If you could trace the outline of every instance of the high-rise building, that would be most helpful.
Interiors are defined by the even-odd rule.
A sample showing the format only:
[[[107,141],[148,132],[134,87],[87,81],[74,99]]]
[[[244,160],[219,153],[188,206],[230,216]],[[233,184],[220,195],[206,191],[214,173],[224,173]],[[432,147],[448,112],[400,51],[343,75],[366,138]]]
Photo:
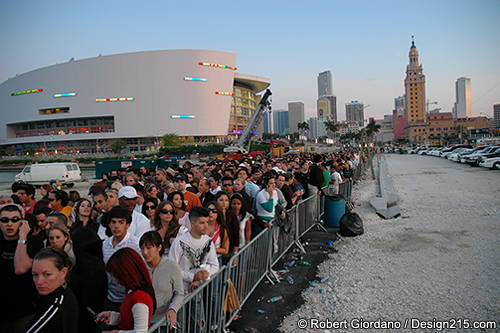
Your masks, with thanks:
[[[317,77],[318,85],[317,115],[318,120],[331,120],[337,122],[337,115],[336,96],[333,95],[332,80],[332,76],[330,71],[325,71],[318,74],[318,79]]]
[[[332,136],[331,135],[331,133],[327,131],[327,129],[326,124],[327,120],[319,120],[318,118],[317,123],[317,138],[326,137]]]
[[[406,95],[395,97],[394,102],[394,108],[392,118],[392,123],[394,140],[398,140],[405,137],[405,133],[406,121],[405,117],[406,101]]]
[[[380,125],[381,126],[379,132],[375,134],[375,141],[378,142],[391,142],[394,140],[393,119],[393,115],[384,115],[384,119],[375,119],[375,123]]]
[[[309,139],[313,140],[318,138],[317,129],[318,122],[318,118],[314,117],[312,117],[308,119],[307,122],[309,126],[308,134],[307,135]]]
[[[273,133],[273,117],[271,113],[272,112],[264,112],[263,117],[262,124],[263,122],[263,133]]]
[[[456,98],[453,109],[453,115],[455,119],[460,118],[468,118],[472,117],[471,91],[471,81],[469,78],[461,77],[455,82],[455,88]]]
[[[500,104],[496,104],[493,107],[494,111],[494,115],[495,127],[498,131],[500,128]]]
[[[405,112],[404,111],[406,107],[406,96],[404,95],[400,96],[399,96],[394,99],[394,109],[398,111],[398,113],[403,112]]]
[[[273,109],[272,114],[273,133],[278,134],[288,134],[289,130],[288,119],[288,115],[289,115],[287,110],[274,110]]]
[[[425,92],[425,78],[422,66],[419,62],[419,53],[413,40],[409,53],[409,63],[406,68],[405,88],[406,102],[406,112],[405,116],[407,123],[406,132],[410,142],[425,142],[427,135],[426,125]]]
[[[318,79],[317,77],[318,85],[318,97],[330,95],[333,95],[332,78],[331,71],[325,71],[318,74]]]
[[[300,101],[296,101],[298,102],[289,102],[288,105],[288,117],[289,133],[299,132],[298,126],[296,126],[300,123],[304,122],[305,116],[305,110],[304,103]]]
[[[330,95],[325,95],[318,98],[317,103],[317,118],[320,120],[331,120],[337,123],[337,113],[336,100],[336,96]]]
[[[347,122],[354,122],[354,121],[358,123],[360,127],[364,127],[364,104],[358,101],[350,101],[352,102],[346,104],[346,118]]]
[[[345,121],[339,123],[339,126],[337,134],[341,136],[346,134],[349,133],[358,133],[360,129],[359,124],[358,122],[351,122]]]

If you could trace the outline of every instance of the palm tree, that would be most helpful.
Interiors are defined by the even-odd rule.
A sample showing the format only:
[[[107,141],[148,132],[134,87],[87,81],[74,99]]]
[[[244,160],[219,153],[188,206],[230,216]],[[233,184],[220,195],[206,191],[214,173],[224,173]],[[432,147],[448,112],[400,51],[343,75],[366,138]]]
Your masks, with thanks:
[[[367,136],[371,141],[373,136],[373,135],[379,132],[381,125],[376,123],[374,119],[371,119],[367,126],[366,127],[366,132]]]
[[[329,132],[334,138],[336,135],[336,133],[339,129],[339,125],[337,122],[330,120],[329,120],[325,122],[325,127],[328,133]]]
[[[357,132],[355,138],[358,142],[359,143],[363,143],[366,136],[367,136],[366,129],[367,128],[363,128]]]
[[[309,125],[308,123],[304,121],[305,122],[298,123],[297,127],[298,129],[302,134],[302,135],[306,136],[309,129]]]

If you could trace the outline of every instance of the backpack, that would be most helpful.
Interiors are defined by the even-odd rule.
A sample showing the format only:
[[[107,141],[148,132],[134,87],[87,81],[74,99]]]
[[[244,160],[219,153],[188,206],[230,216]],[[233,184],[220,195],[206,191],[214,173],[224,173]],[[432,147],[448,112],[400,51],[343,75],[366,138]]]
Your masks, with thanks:
[[[358,214],[353,212],[348,211],[341,217],[340,222],[340,235],[344,237],[353,237],[361,235],[364,233],[363,223],[362,220]]]

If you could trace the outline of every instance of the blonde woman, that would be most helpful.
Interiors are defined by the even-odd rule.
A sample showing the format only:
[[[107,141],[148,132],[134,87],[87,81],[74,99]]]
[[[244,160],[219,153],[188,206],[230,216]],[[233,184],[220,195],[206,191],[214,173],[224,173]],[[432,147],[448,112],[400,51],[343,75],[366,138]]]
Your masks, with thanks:
[[[68,255],[72,263],[71,268],[76,264],[76,259],[71,239],[69,230],[63,223],[57,223],[49,228],[48,235],[48,240],[51,247],[60,249],[65,251]]]

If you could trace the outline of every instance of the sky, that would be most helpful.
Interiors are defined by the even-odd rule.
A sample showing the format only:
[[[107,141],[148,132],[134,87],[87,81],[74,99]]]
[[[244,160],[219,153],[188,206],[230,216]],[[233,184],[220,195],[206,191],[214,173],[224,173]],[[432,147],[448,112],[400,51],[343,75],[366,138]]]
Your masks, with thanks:
[[[394,98],[404,93],[404,79],[411,39],[413,34],[426,78],[426,95],[430,102],[438,102],[430,107],[451,111],[455,98],[455,80],[463,76],[471,78],[473,115],[493,116],[493,105],[500,102],[500,0],[436,0],[298,1],[182,1],[90,1],[18,1],[6,0],[0,2],[0,82],[31,70],[67,61],[73,57],[77,60],[97,56],[140,51],[170,49],[207,49],[236,52],[238,72],[270,78],[273,109],[286,109],[288,101],[304,101],[306,108],[306,118],[315,114],[317,94],[317,74],[328,69],[332,72],[334,93],[337,97],[338,119],[345,120],[345,104],[353,100],[360,100],[366,105],[365,116],[378,118],[391,113],[394,106]]]

